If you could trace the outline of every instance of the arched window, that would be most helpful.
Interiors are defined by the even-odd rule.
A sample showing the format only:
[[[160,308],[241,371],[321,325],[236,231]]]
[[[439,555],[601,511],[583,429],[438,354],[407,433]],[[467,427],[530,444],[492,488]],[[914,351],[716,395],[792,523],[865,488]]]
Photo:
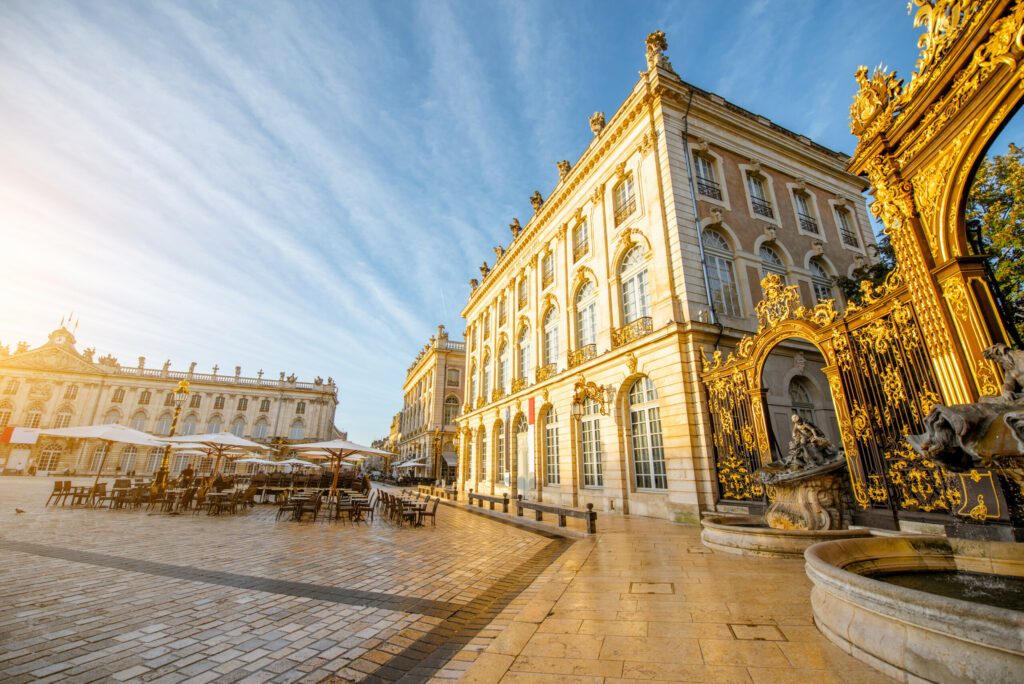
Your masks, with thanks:
[[[650,316],[650,297],[645,255],[641,247],[635,246],[626,254],[621,263],[620,270],[623,323],[628,324],[638,319]]]
[[[710,288],[716,313],[734,317],[741,316],[739,304],[738,291],[735,279],[732,250],[724,237],[716,231],[705,229],[702,234]]]
[[[444,404],[443,415],[445,425],[453,425],[459,414],[459,404],[457,396],[448,396],[445,400]]]
[[[13,405],[10,401],[0,402],[0,428],[7,427],[10,423],[13,412]]]
[[[119,422],[120,418],[120,412],[115,409],[111,409],[106,412],[102,420],[103,424],[115,424]]]
[[[519,279],[517,286],[517,308],[521,309],[525,308],[528,302],[528,283],[527,278],[524,276]]]
[[[545,476],[547,485],[556,485],[560,483],[560,476],[558,446],[558,436],[557,415],[553,406],[545,413],[544,425],[544,444]]]
[[[271,403],[269,399],[265,398],[261,400],[259,411],[265,413],[270,411],[270,403]],[[297,409],[297,413],[299,412]]]
[[[530,367],[530,332],[528,327],[524,326],[520,332],[518,340],[518,378],[524,381],[529,377]]]
[[[9,379],[7,382],[4,390],[4,394],[11,395],[17,394],[20,386],[19,380],[15,379]]]
[[[507,393],[509,388],[508,384],[509,380],[509,360],[508,347],[507,343],[502,342],[500,348],[498,358],[498,386],[503,392]]]
[[[505,428],[502,421],[498,421],[495,427],[495,453],[494,453],[496,468],[495,467],[496,481],[500,483],[504,482],[506,471],[506,445]]]
[[[629,404],[632,454],[636,488],[641,489],[667,489],[667,482],[659,407],[657,403],[657,393],[653,382],[646,376],[635,381],[629,392]]]
[[[217,415],[211,417],[208,424],[207,431],[210,433],[214,433],[221,432],[223,425],[221,417]]]
[[[576,315],[576,341],[578,350],[587,345],[596,344],[596,321],[597,309],[596,305],[597,295],[593,282],[588,280],[578,291],[575,299]]]
[[[61,458],[63,454],[63,447],[55,444],[52,444],[45,447],[40,454],[37,464],[37,470],[48,472],[58,470]]]
[[[577,261],[585,255],[589,248],[589,243],[588,226],[586,221],[580,221],[573,229],[572,237],[573,247],[573,261]]]
[[[759,254],[762,262],[762,278],[772,273],[779,275],[784,282],[786,278],[786,268],[785,263],[779,253],[773,248],[767,245],[762,245],[759,250]]]
[[[306,401],[299,401],[296,405],[296,414],[301,415],[305,414],[306,410]],[[268,404],[268,411],[269,409],[269,402]]]
[[[146,413],[143,411],[138,411],[132,415],[129,425],[133,430],[145,431],[146,417]]]
[[[169,435],[172,421],[172,415],[169,413],[163,413],[158,419],[156,427],[156,434],[163,435]]]
[[[488,441],[486,429],[482,427],[479,430],[479,473],[478,480],[482,482],[487,481],[488,467],[488,459],[490,455],[488,448]]]
[[[64,395],[64,400],[72,401],[76,399],[78,394],[79,389],[77,385],[70,385],[66,387]]]
[[[477,396],[477,372],[475,360],[471,366],[470,379],[470,390],[469,403],[472,404],[472,402],[476,400]]]
[[[158,447],[154,447],[149,450],[146,466],[146,472],[153,475],[158,470],[160,465],[162,462],[163,452],[163,448]]]
[[[70,405],[64,405],[59,407],[57,413],[56,413],[52,422],[52,427],[57,428],[64,428],[70,426],[73,413]]]
[[[789,387],[789,394],[793,412],[798,415],[802,419],[809,422],[814,422],[814,416],[813,412],[814,406],[811,390],[807,380],[800,376],[796,376],[791,379]]]
[[[815,299],[817,303],[821,303],[827,300],[835,300],[835,294],[832,277],[826,271],[821,262],[817,259],[810,260],[810,268]]]
[[[40,427],[43,413],[43,405],[39,403],[35,403],[28,406],[25,414],[24,423],[24,427],[32,428],[36,428]]]
[[[556,364],[558,357],[558,312],[556,308],[550,307],[544,319],[543,346],[544,357],[543,359],[544,365]]]
[[[615,225],[618,226],[636,210],[636,201],[632,174],[629,174],[615,185],[613,189],[613,201]]]
[[[482,395],[485,401],[489,400],[491,392],[491,357],[489,351],[486,351],[483,359],[482,380]]]
[[[291,425],[289,435],[289,439],[294,440],[301,440],[304,436],[304,425],[302,421],[297,419]]]
[[[583,487],[603,487],[602,459],[600,435],[600,409],[595,400],[587,398],[584,402],[580,433],[583,477]]]
[[[125,474],[135,469],[135,463],[138,452],[137,446],[129,445],[122,449],[119,465],[120,465],[120,473]]]
[[[138,403],[140,405],[149,405],[151,401],[152,396],[152,392],[149,390],[142,390],[140,393]]]
[[[110,443],[103,442],[94,448],[89,470],[93,472],[99,472],[102,468],[106,466],[106,457]]]
[[[123,403],[125,396],[125,390],[121,388],[117,388],[114,392],[111,399],[112,403]]]
[[[263,439],[267,437],[269,430],[269,423],[261,417],[256,423],[254,427],[253,436],[256,439]]]
[[[231,426],[231,433],[238,437],[243,437],[245,432],[246,427],[246,423],[245,419],[241,417],[237,417],[233,422]]]
[[[182,435],[192,435],[196,434],[197,430],[198,418],[194,415],[189,415],[184,420],[178,433]]]

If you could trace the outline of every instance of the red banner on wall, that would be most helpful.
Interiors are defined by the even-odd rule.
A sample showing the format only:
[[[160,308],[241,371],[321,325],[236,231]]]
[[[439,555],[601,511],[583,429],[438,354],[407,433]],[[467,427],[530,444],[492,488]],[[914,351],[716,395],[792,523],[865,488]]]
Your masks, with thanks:
[[[535,422],[535,398],[531,397],[528,401],[528,424],[532,426]]]

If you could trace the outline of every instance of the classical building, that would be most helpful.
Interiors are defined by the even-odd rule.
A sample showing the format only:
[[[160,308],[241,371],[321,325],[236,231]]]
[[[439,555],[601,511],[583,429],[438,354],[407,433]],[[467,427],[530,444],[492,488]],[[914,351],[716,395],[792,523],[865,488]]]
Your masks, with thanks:
[[[464,342],[450,340],[444,326],[438,326],[436,333],[421,350],[409,368],[403,388],[403,408],[392,425],[391,438],[405,470],[411,469],[412,474],[450,481],[455,479],[457,464],[457,421],[464,399],[463,385],[466,351]]]
[[[191,393],[180,414],[177,435],[225,431],[261,442],[333,439],[336,432],[334,421],[338,400],[334,379],[301,382],[281,371],[279,378],[243,377],[239,366],[230,374],[196,372],[194,362],[187,371],[171,371],[169,360],[159,368],[146,368],[144,357],[139,357],[136,366],[125,366],[109,355],[94,359],[94,349],[77,350],[75,335],[64,325],[51,333],[46,343],[34,349],[21,342],[12,355],[7,348],[0,347],[0,427],[53,428],[102,423],[117,423],[157,435],[168,435],[174,414],[173,391],[181,379],[189,381]],[[69,450],[66,441],[41,436],[35,445],[0,444],[0,470],[23,471],[34,465],[37,471],[94,470],[100,461],[95,450]],[[150,472],[159,466],[159,452],[125,446],[104,461],[112,468],[120,464],[122,471]],[[182,469],[188,457],[184,455],[172,462],[172,472]]]
[[[462,313],[467,323],[467,399],[460,419],[460,487],[489,493],[505,491],[533,499],[691,521],[718,499],[701,369],[702,356],[716,349],[725,352],[757,327],[754,305],[762,298],[761,279],[771,273],[798,287],[804,305],[841,297],[833,281],[875,257],[873,237],[863,198],[866,182],[844,170],[849,158],[681,80],[667,59],[665,36],[658,31],[647,39],[647,68],[619,110],[608,120],[599,112],[589,119],[594,139],[576,162],[558,161],[559,182],[546,199],[537,191],[531,199],[533,214],[524,224],[513,218],[510,245],[495,247],[495,265],[483,264]],[[764,373],[772,378],[771,404],[785,421],[792,409],[812,417],[833,435],[836,429],[827,385],[818,371],[824,363],[813,346],[791,342],[779,348]]]

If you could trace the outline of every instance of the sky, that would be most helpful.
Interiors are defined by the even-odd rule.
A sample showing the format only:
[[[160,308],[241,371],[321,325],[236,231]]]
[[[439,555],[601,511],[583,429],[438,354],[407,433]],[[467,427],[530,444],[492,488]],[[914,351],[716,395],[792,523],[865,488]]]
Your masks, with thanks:
[[[508,244],[511,217],[528,217],[534,189],[546,196],[557,182],[556,160],[576,160],[592,137],[587,121],[593,111],[615,112],[644,70],[644,37],[657,28],[667,33],[671,63],[682,78],[836,150],[854,152],[847,121],[857,65],[884,62],[908,79],[917,56],[916,37],[904,0],[799,0],[636,2],[533,1],[245,2],[82,2],[0,0],[0,343],[37,345],[73,310],[79,342],[132,366],[141,354],[156,368],[169,358],[174,370],[242,367],[242,375],[295,373],[303,380],[332,376],[340,387],[336,424],[360,442],[386,435],[410,361],[440,323],[461,340],[469,280],[497,243]]]

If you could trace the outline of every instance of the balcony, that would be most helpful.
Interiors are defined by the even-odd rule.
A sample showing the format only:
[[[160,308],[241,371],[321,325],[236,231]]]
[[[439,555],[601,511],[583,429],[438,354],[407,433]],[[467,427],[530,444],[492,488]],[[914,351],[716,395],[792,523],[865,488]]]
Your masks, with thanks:
[[[699,177],[696,178],[696,183],[699,195],[700,194],[715,200],[721,201],[723,197],[719,184],[712,180]]]
[[[538,383],[542,382],[556,375],[557,373],[557,363],[551,363],[538,367],[536,374],[536,379]]]
[[[819,233],[818,223],[815,218],[798,212],[799,225],[801,230],[815,234]]]
[[[485,397],[481,396],[477,398],[475,408],[478,409],[482,408],[485,406],[486,402]]]
[[[754,197],[751,197],[751,202],[754,213],[767,218],[775,218],[771,204],[765,200]]]
[[[582,364],[596,357],[596,344],[586,344],[579,348],[569,352],[568,361],[568,367],[573,368]]]
[[[494,389],[491,394],[491,401],[494,402],[501,400],[505,395],[504,389],[499,387]]]
[[[518,377],[513,379],[511,385],[511,392],[514,394],[526,388],[527,384],[525,378]]]
[[[635,195],[631,195],[625,202],[615,208],[614,217],[616,227],[619,225],[636,210],[636,202]]]
[[[617,348],[641,338],[653,332],[653,322],[651,317],[641,317],[622,327],[612,332],[612,344],[613,348]]]
[[[848,246],[859,248],[859,243],[855,234],[847,229],[840,228],[840,235],[843,243]]]

